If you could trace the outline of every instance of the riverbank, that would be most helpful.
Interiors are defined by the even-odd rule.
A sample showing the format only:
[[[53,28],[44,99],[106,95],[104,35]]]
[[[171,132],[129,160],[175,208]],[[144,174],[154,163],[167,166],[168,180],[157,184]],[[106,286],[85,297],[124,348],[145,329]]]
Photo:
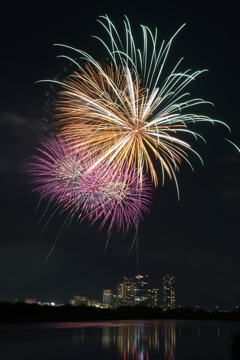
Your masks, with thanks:
[[[122,307],[115,309],[103,309],[94,307],[65,305],[61,306],[53,306],[31,305],[23,303],[17,303],[13,304],[9,303],[0,303],[0,323],[11,323],[34,322],[59,322],[113,320],[158,319],[200,320],[212,320],[235,321],[240,321],[240,311],[222,312],[211,312],[200,309],[199,310],[195,310],[188,308],[179,308],[167,311],[163,311],[162,308],[150,308],[141,306],[133,307]]]

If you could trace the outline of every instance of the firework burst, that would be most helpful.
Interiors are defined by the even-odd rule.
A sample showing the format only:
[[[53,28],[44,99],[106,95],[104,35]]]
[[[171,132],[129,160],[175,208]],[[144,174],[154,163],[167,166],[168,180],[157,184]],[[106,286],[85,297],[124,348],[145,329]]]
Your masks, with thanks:
[[[58,136],[48,140],[38,149],[39,155],[33,157],[34,161],[31,164],[31,170],[32,182],[36,185],[34,190],[43,199],[53,203],[61,212],[68,211],[71,219],[74,215],[81,219],[88,219],[91,225],[98,221],[100,222],[99,230],[108,225],[108,234],[114,230],[123,232],[135,226],[137,228],[139,222],[143,220],[143,214],[149,212],[149,208],[151,204],[152,187],[145,174],[140,183],[138,171],[127,166],[123,169],[113,164],[107,168],[105,164],[99,165],[89,172],[88,168],[93,161],[91,161],[91,154],[87,154],[72,152],[68,142]]]
[[[56,204],[64,206],[66,205],[66,198],[68,203],[75,200],[74,192],[79,190],[79,181],[82,177],[83,171],[81,160],[78,154],[73,154],[69,152],[69,148],[67,143],[63,141],[63,139],[58,136],[56,138],[52,137],[41,144],[41,148],[37,148],[39,155],[32,156],[33,162],[31,163],[29,172],[32,177],[32,182],[35,186],[34,192],[37,192],[39,196],[43,199]]]
[[[136,47],[130,24],[127,17],[124,22],[126,38],[122,41],[116,29],[107,16],[102,16],[100,22],[107,31],[110,38],[110,45],[98,38],[104,46],[110,59],[108,64],[101,64],[84,51],[75,49],[84,61],[82,65],[71,59],[77,66],[77,70],[63,82],[57,82],[63,87],[58,104],[58,125],[62,134],[68,138],[73,153],[80,149],[91,153],[94,160],[88,168],[89,173],[101,163],[115,163],[124,169],[134,167],[138,170],[140,182],[143,178],[144,171],[149,172],[155,187],[160,180],[156,170],[155,159],[159,160],[162,170],[160,175],[163,184],[165,172],[177,185],[176,174],[183,159],[192,167],[188,157],[188,151],[194,152],[202,160],[188,142],[181,140],[181,134],[186,133],[192,135],[195,139],[203,137],[188,128],[189,123],[206,122],[226,124],[203,115],[199,115],[191,113],[181,114],[184,109],[208,102],[198,98],[189,99],[189,94],[185,92],[185,87],[205,70],[193,72],[187,70],[183,73],[178,71],[180,60],[176,65],[167,78],[163,79],[159,85],[163,70],[173,39],[181,28],[177,31],[167,44],[163,43],[158,47],[157,29],[154,34],[146,27],[142,25],[143,39],[142,51]]]
[[[137,228],[139,223],[144,220],[144,213],[148,213],[151,204],[152,192],[152,186],[145,173],[140,183],[139,174],[137,169],[126,166],[124,169],[112,164],[112,168],[110,171],[104,166],[95,167],[91,172],[87,172],[83,182],[84,192],[85,196],[82,207],[86,216],[92,225],[98,220],[102,221],[99,227],[100,231],[106,224],[109,234],[114,228],[118,232],[124,232],[133,227]]]
[[[187,70],[183,72],[179,70],[182,59],[173,67],[168,76],[164,75],[165,64],[173,41],[182,26],[166,44],[163,40],[159,47],[157,29],[154,34],[145,26],[141,26],[143,38],[142,49],[137,48],[128,18],[124,19],[125,39],[121,38],[114,25],[107,16],[101,16],[99,21],[106,31],[109,38],[107,42],[96,36],[105,49],[108,60],[104,63],[96,60],[85,51],[58,44],[57,45],[76,52],[80,58],[79,61],[64,55],[60,56],[70,60],[77,69],[63,81],[53,80],[42,80],[60,86],[55,123],[59,129],[59,136],[46,141],[38,151],[38,155],[33,157],[30,172],[35,186],[35,190],[41,198],[51,203],[62,212],[68,212],[67,219],[72,220],[75,215],[79,220],[87,219],[91,225],[98,223],[100,230],[107,227],[107,233],[111,234],[113,230],[124,232],[134,226],[136,230],[151,206],[152,190],[152,183],[156,188],[160,179],[163,185],[166,175],[174,180],[179,197],[179,192],[176,174],[183,160],[192,168],[188,155],[192,152],[202,161],[201,157],[186,139],[186,134],[196,140],[205,138],[191,129],[190,125],[201,122],[219,123],[229,128],[225,123],[203,115],[199,115],[189,110],[198,105],[210,103],[200,98],[191,98],[189,93],[184,89],[204,71],[195,71]],[[160,172],[156,167],[160,164]]]

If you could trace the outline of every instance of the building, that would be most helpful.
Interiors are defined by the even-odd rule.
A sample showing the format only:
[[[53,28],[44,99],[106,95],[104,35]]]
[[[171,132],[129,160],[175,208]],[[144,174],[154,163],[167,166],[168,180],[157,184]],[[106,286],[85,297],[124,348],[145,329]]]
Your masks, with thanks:
[[[34,304],[37,304],[37,300],[32,298],[31,299],[29,298],[27,299],[25,299],[25,303],[28,304],[32,304],[30,305]]]
[[[168,274],[163,277],[163,309],[166,310],[175,308],[175,277],[171,276]]]
[[[87,303],[87,306],[92,307],[100,307],[101,304],[100,304],[99,300],[93,299],[89,299]]]
[[[115,307],[116,297],[116,295],[112,290],[108,289],[104,289],[103,292],[103,305],[108,308],[110,308]]]
[[[137,275],[132,278],[123,277],[124,281],[117,286],[117,306],[135,306],[139,305],[153,307],[158,306],[158,293],[158,289],[152,289],[148,289],[148,276]],[[155,297],[155,301],[153,300]]]
[[[121,283],[117,285],[117,306],[133,306],[133,279],[125,277],[124,276],[124,281]]]
[[[133,280],[133,305],[135,306],[139,305],[148,306],[148,277],[147,275],[143,276],[141,275],[137,275]]]
[[[81,306],[83,305],[88,306],[88,296],[84,295],[75,295],[73,299],[70,300],[70,304],[74,306],[78,306],[81,305]]]
[[[158,307],[159,305],[159,289],[157,288],[149,288],[148,291],[148,306],[154,308],[154,307]]]

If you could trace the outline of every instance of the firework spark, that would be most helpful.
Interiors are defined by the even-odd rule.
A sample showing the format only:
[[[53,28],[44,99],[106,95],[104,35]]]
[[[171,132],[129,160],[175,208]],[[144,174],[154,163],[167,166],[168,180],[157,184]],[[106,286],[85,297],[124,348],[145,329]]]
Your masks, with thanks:
[[[61,55],[76,65],[76,70],[63,81],[53,80],[44,80],[61,86],[57,103],[56,123],[60,135],[46,142],[35,157],[30,171],[38,194],[62,212],[67,211],[70,220],[76,215],[80,220],[87,219],[91,224],[100,223],[99,229],[106,227],[109,235],[113,230],[124,232],[133,227],[138,228],[138,224],[149,210],[152,194],[152,183],[156,188],[160,179],[163,185],[166,175],[175,182],[179,197],[179,192],[176,174],[183,160],[192,168],[188,155],[192,152],[202,161],[201,157],[186,139],[186,134],[195,139],[205,139],[188,126],[201,122],[219,123],[229,128],[225,123],[203,115],[199,115],[189,110],[198,105],[210,103],[200,98],[193,98],[185,91],[186,87],[204,71],[179,70],[182,59],[173,67],[168,76],[165,76],[165,65],[173,41],[182,27],[173,35],[169,42],[158,45],[158,36],[157,29],[154,34],[145,26],[141,26],[143,38],[142,49],[137,48],[128,18],[124,19],[125,39],[121,38],[114,25],[107,16],[101,16],[99,21],[108,34],[109,42],[105,42],[98,37],[106,52],[107,62],[100,62],[84,51],[63,45],[57,44],[77,53],[80,58],[79,62],[67,56]],[[147,178],[150,174],[151,183]]]
[[[70,203],[72,194],[74,201],[74,189],[79,189],[79,181],[82,177],[83,171],[80,158],[78,154],[73,154],[69,152],[69,148],[66,142],[58,136],[55,138],[53,137],[47,140],[43,143],[41,148],[37,148],[39,155],[33,156],[34,161],[30,165],[30,173],[32,177],[32,181],[36,186],[33,191],[38,193],[42,199],[46,200],[53,203],[64,204],[67,197]]]
[[[181,114],[184,109],[208,102],[198,98],[190,99],[185,91],[186,86],[205,70],[193,72],[189,70],[182,72],[178,71],[180,60],[166,78],[159,85],[165,63],[173,40],[181,27],[174,35],[167,44],[163,43],[158,47],[157,29],[154,34],[146,27],[142,25],[143,39],[143,50],[138,49],[135,43],[130,24],[127,17],[124,22],[126,38],[124,43],[121,39],[116,29],[107,16],[102,16],[100,22],[107,31],[110,38],[110,45],[98,38],[104,46],[110,59],[109,64],[102,64],[84,51],[65,46],[78,52],[84,61],[84,66],[71,59],[76,64],[78,69],[63,82],[57,82],[63,87],[58,104],[58,125],[62,134],[68,138],[73,153],[82,149],[90,151],[94,160],[87,170],[90,172],[101,163],[115,163],[124,169],[126,166],[138,168],[140,183],[143,178],[144,171],[150,174],[153,183],[156,187],[160,179],[156,169],[155,158],[159,161],[162,170],[160,175],[164,184],[164,173],[174,179],[178,190],[176,174],[183,159],[192,167],[188,157],[188,151],[194,152],[202,160],[199,154],[192,149],[190,144],[180,138],[183,133],[192,135],[195,139],[203,137],[188,128],[189,123],[206,122],[227,124],[203,115],[199,115],[191,113]]]
[[[140,182],[138,171],[134,168],[130,169],[127,165],[124,170],[113,164],[111,171],[107,170],[105,166],[99,166],[94,168],[91,172],[87,172],[83,182],[84,192],[85,195],[83,209],[88,218],[92,224],[99,220],[101,221],[100,230],[109,223],[108,228],[108,234],[115,228],[117,232],[124,232],[133,227],[137,228],[139,223],[144,219],[143,213],[149,213],[149,208],[151,204],[152,190],[152,186],[145,174]]]
[[[32,182],[36,185],[34,191],[38,193],[40,197],[54,204],[61,212],[66,211],[70,212],[70,218],[76,215],[80,219],[88,219],[91,225],[100,220],[100,231],[104,226],[108,226],[108,233],[112,232],[115,228],[117,232],[124,232],[134,226],[137,228],[140,221],[143,221],[143,214],[149,212],[149,208],[151,204],[152,187],[145,174],[140,184],[138,170],[126,166],[124,170],[113,164],[106,169],[106,164],[99,165],[89,172],[88,168],[91,163],[90,153],[86,155],[82,153],[72,152],[68,142],[58,136],[47,141],[38,149],[39,155],[33,157],[34,161],[31,165]]]

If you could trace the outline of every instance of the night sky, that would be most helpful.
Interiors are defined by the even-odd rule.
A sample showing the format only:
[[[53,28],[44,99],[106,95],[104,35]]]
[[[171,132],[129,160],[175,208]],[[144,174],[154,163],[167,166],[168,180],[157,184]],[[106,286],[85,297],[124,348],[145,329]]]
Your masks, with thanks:
[[[168,40],[183,23],[187,24],[174,40],[166,66],[166,73],[182,57],[181,71],[191,68],[193,71],[207,68],[209,72],[200,75],[188,88],[192,97],[199,97],[212,102],[215,106],[203,105],[194,109],[195,113],[204,114],[227,123],[231,128],[231,134],[221,125],[202,124],[190,127],[205,136],[207,144],[192,141],[192,145],[203,157],[204,167],[192,153],[189,158],[195,169],[193,173],[185,162],[177,175],[180,189],[180,201],[178,201],[174,183],[167,179],[164,187],[159,186],[154,195],[151,211],[139,228],[139,273],[149,276],[149,286],[162,288],[162,277],[167,273],[176,277],[176,305],[212,309],[217,305],[223,309],[231,309],[240,304],[240,245],[239,241],[240,179],[240,155],[234,147],[222,138],[227,138],[240,146],[239,134],[240,130],[238,107],[239,101],[239,9],[230,2],[211,6],[211,0],[205,3],[183,2],[151,2],[142,7],[138,1],[118,2],[90,2],[68,1],[58,6],[59,2],[33,2],[31,6],[24,2],[6,4],[1,16],[1,86],[0,117],[1,224],[0,247],[0,301],[30,298],[35,298],[39,301],[53,301],[66,304],[75,295],[87,294],[89,298],[102,300],[102,289],[114,289],[124,276],[133,276],[137,275],[136,247],[127,255],[136,232],[130,231],[126,236],[112,234],[105,254],[103,254],[107,238],[105,230],[99,232],[96,226],[89,227],[88,223],[75,220],[61,234],[49,259],[45,262],[67,215],[55,214],[42,232],[51,215],[51,209],[38,225],[47,206],[44,202],[38,207],[39,200],[35,194],[31,194],[32,186],[29,182],[28,163],[40,141],[52,131],[51,121],[45,123],[44,118],[52,119],[44,110],[52,111],[51,104],[46,105],[48,88],[46,83],[36,84],[36,80],[51,79],[62,73],[65,66],[69,70],[70,64],[65,60],[55,58],[65,50],[53,46],[54,43],[61,43],[85,50],[101,61],[106,55],[104,48],[91,36],[96,34],[108,41],[107,36],[96,20],[99,15],[107,14],[123,35],[123,14],[127,15],[132,25],[134,35],[140,38],[140,24],[148,25],[153,31],[156,26],[159,31],[159,44],[162,39]]]

